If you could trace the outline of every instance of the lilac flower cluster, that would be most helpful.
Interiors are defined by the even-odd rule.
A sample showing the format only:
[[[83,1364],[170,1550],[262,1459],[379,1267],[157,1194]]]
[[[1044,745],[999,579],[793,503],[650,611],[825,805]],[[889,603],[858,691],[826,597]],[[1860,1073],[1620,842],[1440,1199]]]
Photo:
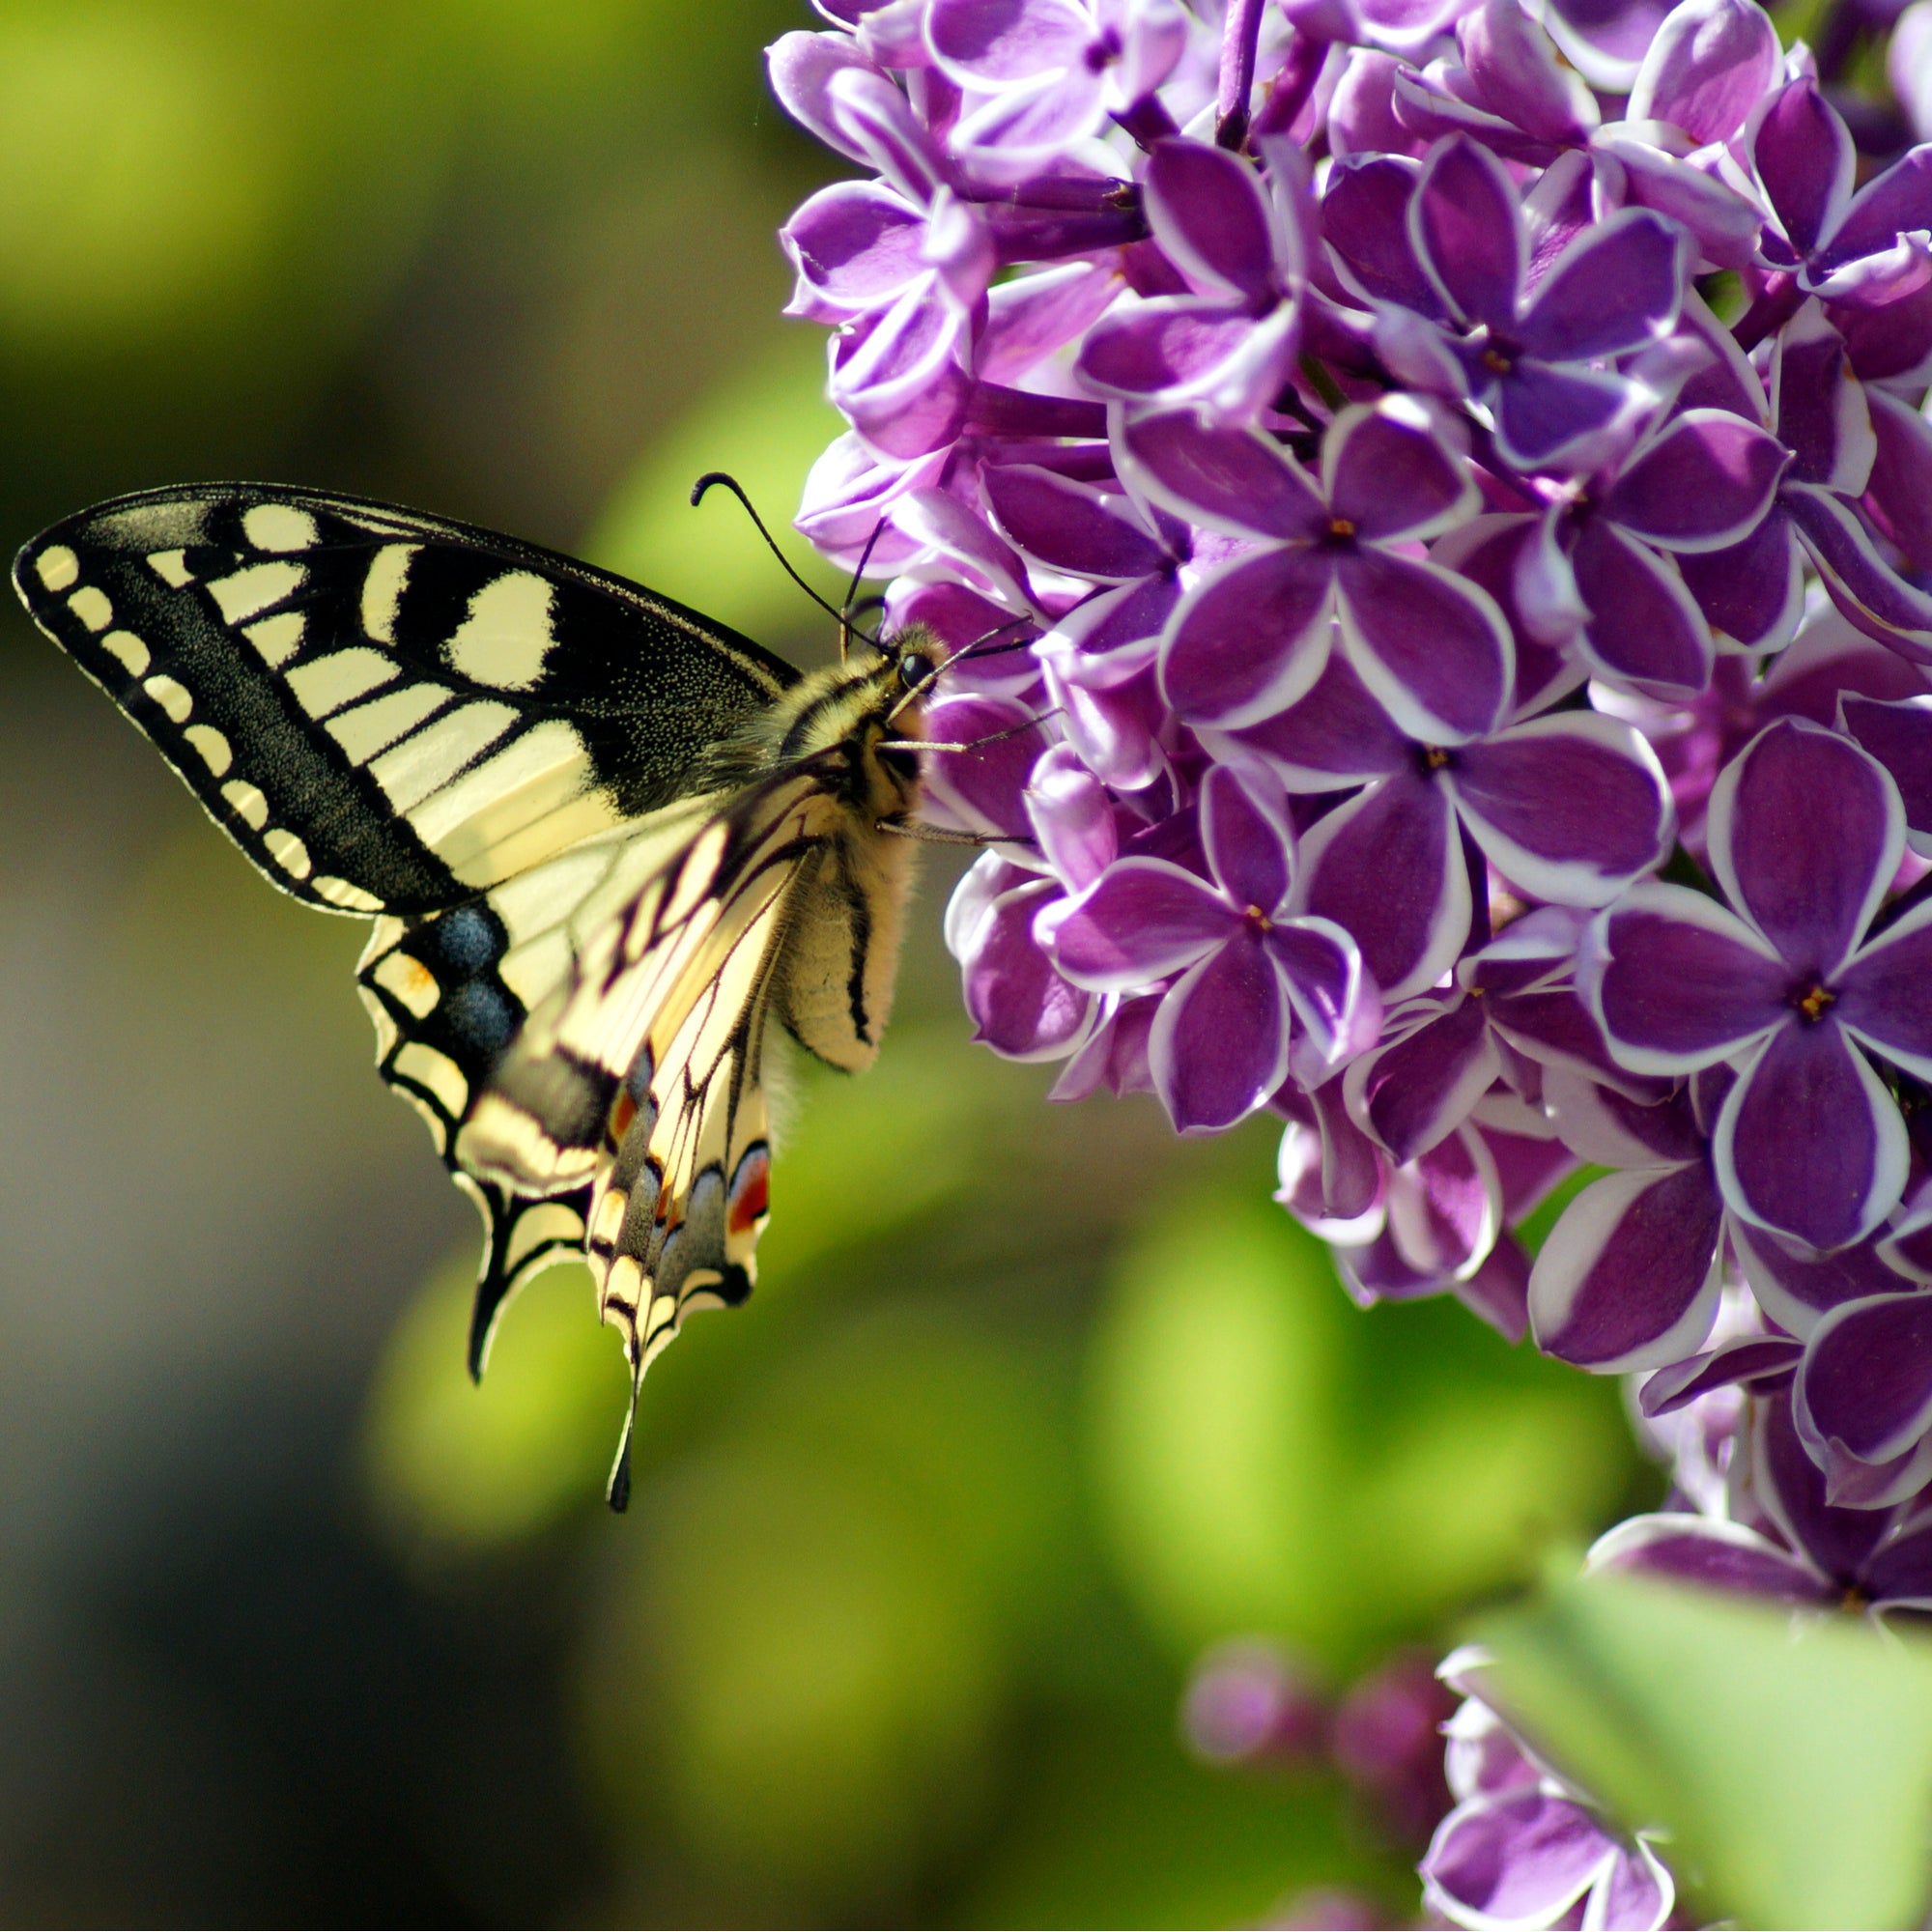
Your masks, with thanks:
[[[1747,1282],[1790,1370],[1792,1424],[1837,1503],[1887,1510],[1932,1477],[1932,143],[1874,160],[1754,0],[1584,6],[1458,0],[820,0],[828,30],[785,35],[770,51],[774,86],[793,116],[870,174],[818,190],[784,228],[800,315],[831,325],[830,392],[853,425],[814,468],[798,525],[829,556],[889,573],[888,621],[926,623],[954,653],[929,733],[980,749],[931,759],[931,809],[994,842],[957,890],[947,923],[980,1037],[1003,1055],[1065,1062],[1056,1094],[1152,1090],[1182,1133],[1214,1132],[1264,1108],[1285,1119],[1281,1200],[1328,1240],[1362,1302],[1454,1291],[1505,1332],[1593,1371],[1720,1378],[1734,1357],[1704,1350],[1725,1281]],[[1533,1265],[1510,1227],[1583,1162],[1605,1169],[1570,1201]],[[1908,57],[1900,112],[1927,106]]]
[[[889,575],[888,622],[926,624],[952,653],[929,735],[977,749],[930,758],[929,810],[990,842],[952,898],[947,929],[980,1037],[1009,1058],[1065,1062],[1055,1095],[1152,1091],[1181,1133],[1213,1133],[1264,1109],[1284,1120],[1280,1200],[1326,1240],[1362,1303],[1453,1292],[1507,1334],[1595,1373],[1643,1373],[1646,1411],[1747,1398],[1779,1493],[1850,1527],[1814,1533],[1795,1502],[1709,1530],[1683,1565],[1776,1572],[1785,1596],[1902,1590],[1932,1469],[1932,0],[1906,9],[1889,46],[1895,104],[1844,119],[1828,85],[1850,42],[1826,13],[1819,52],[1783,44],[1755,0],[818,0],[827,29],[786,35],[770,51],[774,88],[795,118],[868,173],[812,194],[784,229],[800,315],[831,326],[830,393],[852,425],[813,469],[797,525],[828,557]],[[1565,1843],[1593,1923],[1662,1922],[1670,1888],[1646,1849],[1589,1838],[1553,1772],[1471,1746],[1451,1839],[1504,1818]],[[1571,1197],[1533,1260],[1512,1228],[1565,1181]],[[1628,1525],[1622,1553],[1680,1550],[1682,1526]]]

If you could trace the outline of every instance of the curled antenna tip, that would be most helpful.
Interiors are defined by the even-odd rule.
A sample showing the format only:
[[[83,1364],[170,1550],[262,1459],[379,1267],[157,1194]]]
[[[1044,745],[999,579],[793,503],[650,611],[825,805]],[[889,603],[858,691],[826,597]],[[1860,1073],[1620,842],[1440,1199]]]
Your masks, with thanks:
[[[701,475],[695,481],[690,494],[690,503],[693,508],[697,507],[708,491],[713,487],[721,484],[729,488],[742,498],[743,493],[740,485],[728,472],[711,471]]]

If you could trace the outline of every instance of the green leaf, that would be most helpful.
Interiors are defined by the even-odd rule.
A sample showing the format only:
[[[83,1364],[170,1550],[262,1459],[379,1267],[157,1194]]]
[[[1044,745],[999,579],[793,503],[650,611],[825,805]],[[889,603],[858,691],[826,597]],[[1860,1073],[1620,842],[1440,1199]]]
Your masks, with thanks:
[[[1728,1917],[1745,1925],[1905,1927],[1923,1922],[1932,1817],[1932,1649],[1852,1619],[1804,1616],[1652,1579],[1602,1577],[1561,1581],[1537,1602],[1489,1617],[1473,1634],[1495,1656],[1484,1690],[1549,1759],[1600,1799],[1627,1827],[1659,1827],[1669,1835],[1662,1850],[1704,1916]]]

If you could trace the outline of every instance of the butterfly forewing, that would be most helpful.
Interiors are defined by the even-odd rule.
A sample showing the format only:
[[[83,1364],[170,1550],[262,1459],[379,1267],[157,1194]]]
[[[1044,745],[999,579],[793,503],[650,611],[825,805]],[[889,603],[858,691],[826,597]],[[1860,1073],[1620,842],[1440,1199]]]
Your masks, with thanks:
[[[220,824],[275,883],[319,906],[360,913],[426,914],[460,902],[582,838],[626,823],[682,795],[708,750],[790,686],[797,673],[754,644],[673,603],[531,545],[353,498],[262,486],[213,486],[123,497],[57,525],[20,554],[14,582],[33,614],[150,736]]]

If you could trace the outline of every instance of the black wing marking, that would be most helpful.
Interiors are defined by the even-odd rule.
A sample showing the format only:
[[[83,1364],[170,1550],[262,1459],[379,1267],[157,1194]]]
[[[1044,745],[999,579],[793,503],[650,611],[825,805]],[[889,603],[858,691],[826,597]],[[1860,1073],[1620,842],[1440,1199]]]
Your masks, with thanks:
[[[360,499],[274,486],[230,485],[152,491],[100,505],[57,525],[21,550],[14,580],[30,611],[146,732],[218,822],[275,884],[315,905],[342,912],[421,914],[451,907],[576,841],[653,810],[690,790],[709,751],[795,682],[797,672],[746,639],[622,580],[517,540]]]

